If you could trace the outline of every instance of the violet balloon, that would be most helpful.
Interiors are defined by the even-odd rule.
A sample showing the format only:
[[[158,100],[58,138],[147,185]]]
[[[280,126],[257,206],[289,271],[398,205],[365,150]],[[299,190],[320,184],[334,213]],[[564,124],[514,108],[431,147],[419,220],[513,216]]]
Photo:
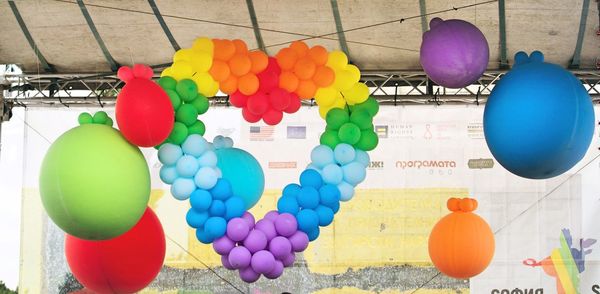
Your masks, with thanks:
[[[266,214],[265,215],[263,219],[267,219],[273,221],[271,222],[275,222],[276,219],[279,214],[277,211],[273,210],[271,211],[270,211]]]
[[[242,216],[241,218],[242,218],[247,221],[248,224],[250,229],[253,229],[255,224],[255,220],[254,216],[250,213],[249,212],[245,212]]]
[[[255,272],[263,274],[268,273],[272,271],[275,265],[275,258],[272,253],[266,250],[262,250],[253,254],[251,261],[251,267]]]
[[[227,237],[228,236],[223,236],[213,242],[213,247],[216,252],[221,255],[227,255],[235,246],[235,242]]]
[[[262,231],[270,242],[273,238],[277,236],[277,232],[274,224],[271,220],[267,219],[263,219],[259,221],[255,224],[255,229]]]
[[[252,268],[253,267],[249,266],[243,269],[240,269],[239,273],[240,277],[243,281],[248,283],[252,283],[256,281],[260,278],[260,274],[255,272]]]
[[[284,266],[284,267],[288,267],[292,266],[295,261],[295,254],[293,253],[288,254],[285,258],[281,260]]]
[[[234,218],[229,221],[227,225],[227,229],[226,233],[227,237],[234,241],[241,241],[245,239],[249,233],[250,229],[249,224],[248,226],[248,221],[242,218]]]
[[[305,250],[308,247],[309,243],[309,239],[307,234],[301,231],[298,231],[288,238],[291,244],[292,248],[294,252],[301,252]]]
[[[288,237],[294,234],[297,230],[297,221],[295,217],[291,214],[287,213],[281,213],[277,218],[275,222],[275,228],[278,234],[285,237]]]
[[[282,262],[276,259],[274,269],[270,272],[263,275],[269,279],[275,279],[281,276],[283,272],[284,268],[284,266]]]
[[[221,258],[221,262],[225,268],[229,269],[230,270],[234,270],[235,268],[230,264],[228,259],[228,255],[222,255]]]
[[[243,243],[246,248],[252,253],[265,249],[267,245],[268,240],[266,236],[262,231],[255,229],[253,229],[244,240]]]
[[[482,32],[472,24],[463,20],[453,19],[445,21],[439,18],[433,18],[430,23],[430,30],[424,33],[420,51],[420,61],[423,68],[431,80],[442,86],[452,88],[461,88],[471,84],[479,79],[482,75],[487,67],[489,59],[489,47],[486,39]]]
[[[275,257],[276,258],[281,260],[282,259],[292,252],[292,246],[289,240],[286,238],[282,236],[277,236],[270,241],[269,246],[269,250]]]
[[[235,269],[239,269],[247,267],[250,265],[252,255],[248,249],[242,246],[240,246],[233,248],[230,252],[228,258],[228,260],[231,266]]]

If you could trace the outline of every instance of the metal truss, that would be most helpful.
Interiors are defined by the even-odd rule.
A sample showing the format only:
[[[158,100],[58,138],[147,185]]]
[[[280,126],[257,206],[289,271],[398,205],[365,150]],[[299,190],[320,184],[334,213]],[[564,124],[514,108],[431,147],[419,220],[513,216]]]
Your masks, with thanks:
[[[115,75],[110,73],[97,75],[75,74],[8,74],[0,78],[0,85],[3,85],[4,102],[8,108],[21,106],[44,107],[57,107],[94,106],[109,107],[114,106],[118,92],[125,85]],[[445,88],[437,85],[427,78],[426,74],[421,71],[363,71],[361,80],[368,85],[373,96],[377,98],[382,104],[391,105],[416,104],[435,104],[440,105],[445,103],[466,104],[477,104],[484,103],[495,85],[507,71],[488,71],[474,84],[464,88],[456,89]],[[600,70],[573,70],[572,72],[584,85],[594,102],[600,102]],[[212,101],[213,106],[228,106],[228,97],[220,92]],[[304,104],[313,105],[315,101],[307,100]],[[153,78],[158,79],[158,74]]]

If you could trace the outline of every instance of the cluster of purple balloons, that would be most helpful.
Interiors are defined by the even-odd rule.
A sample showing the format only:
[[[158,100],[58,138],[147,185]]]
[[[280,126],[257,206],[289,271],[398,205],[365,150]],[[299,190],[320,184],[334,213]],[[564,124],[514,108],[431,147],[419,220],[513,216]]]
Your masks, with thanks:
[[[246,211],[242,217],[232,219],[227,223],[226,235],[214,241],[213,247],[216,252],[221,255],[221,260],[224,267],[231,270],[239,270],[239,274],[242,280],[249,283],[254,282],[260,278],[261,274],[270,279],[277,279],[283,272],[284,267],[291,267],[295,260],[295,253],[304,251],[308,247],[309,241],[308,235],[299,230],[297,220],[292,214],[269,211],[264,218],[255,223],[255,217],[250,213]]]

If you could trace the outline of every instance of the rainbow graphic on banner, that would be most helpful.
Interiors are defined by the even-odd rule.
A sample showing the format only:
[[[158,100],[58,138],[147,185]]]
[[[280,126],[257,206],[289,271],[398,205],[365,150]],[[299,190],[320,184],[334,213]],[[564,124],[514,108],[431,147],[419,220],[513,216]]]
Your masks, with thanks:
[[[579,287],[580,279],[580,275],[585,269],[585,256],[591,253],[593,249],[587,249],[597,242],[595,239],[579,239],[579,248],[573,248],[572,237],[569,229],[563,229],[560,236],[560,247],[553,249],[550,255],[544,259],[538,262],[534,259],[527,259],[522,262],[525,265],[533,267],[541,266],[546,274],[556,279],[557,294],[576,293],[580,293]]]

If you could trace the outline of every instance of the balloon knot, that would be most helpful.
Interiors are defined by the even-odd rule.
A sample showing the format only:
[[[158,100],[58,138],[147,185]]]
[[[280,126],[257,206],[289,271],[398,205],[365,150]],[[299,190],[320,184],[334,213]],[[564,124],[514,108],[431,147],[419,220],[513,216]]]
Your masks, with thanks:
[[[132,68],[125,66],[120,67],[117,73],[117,75],[120,79],[126,83],[136,78],[151,80],[154,74],[153,70],[149,66],[141,64],[135,64]]]
[[[114,126],[113,125],[113,120],[108,116],[106,112],[102,111],[97,111],[93,116],[89,113],[85,112],[81,113],[78,118],[78,121],[80,125],[89,124],[95,124],[106,125],[110,127]]]
[[[232,148],[233,146],[233,141],[230,137],[226,137],[219,135],[213,139],[213,143],[212,144],[215,150],[216,149],[221,149]]]
[[[450,198],[447,202],[447,207],[450,211],[455,212],[471,212],[477,209],[478,203],[475,199],[471,198],[461,198],[463,199],[455,198]]]

